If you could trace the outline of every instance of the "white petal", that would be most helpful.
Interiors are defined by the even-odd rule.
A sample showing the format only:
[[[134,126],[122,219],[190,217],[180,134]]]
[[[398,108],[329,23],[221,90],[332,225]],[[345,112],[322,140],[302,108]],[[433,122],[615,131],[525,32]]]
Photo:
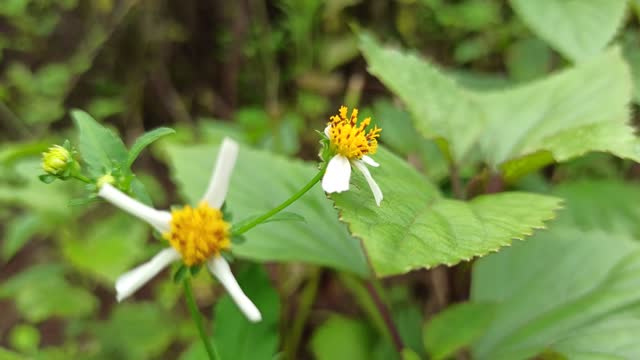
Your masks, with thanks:
[[[238,307],[251,322],[257,322],[261,320],[261,313],[249,298],[245,294],[240,287],[232,273],[226,260],[221,256],[214,256],[207,263],[209,269],[214,276],[219,280]]]
[[[122,275],[117,279],[115,287],[117,292],[117,301],[119,302],[133,294],[136,291],[143,286],[151,279],[171,263],[181,258],[178,252],[172,248],[168,248],[161,251],[149,261]]]
[[[324,130],[324,134],[328,137],[326,138],[330,138],[330,125],[327,125]]]
[[[145,221],[162,233],[169,231],[170,228],[171,214],[165,211],[160,211],[150,207],[130,197],[109,184],[104,184],[99,190],[98,195],[121,209]]]
[[[202,199],[212,207],[218,209],[221,207],[225,200],[227,194],[232,173],[239,151],[239,144],[230,138],[224,138],[219,150],[215,166],[206,192]]]
[[[364,155],[361,160],[366,164],[370,166],[377,167],[379,167],[379,163],[378,163],[370,157],[366,155]]]
[[[331,193],[336,192],[340,193],[349,189],[349,182],[351,174],[351,166],[348,159],[341,155],[335,155],[329,162],[325,173],[322,180],[322,187],[326,193]]]
[[[376,203],[379,207],[383,197],[381,189],[372,177],[367,167],[364,162],[356,159],[353,163],[354,165],[364,176],[373,193]]]

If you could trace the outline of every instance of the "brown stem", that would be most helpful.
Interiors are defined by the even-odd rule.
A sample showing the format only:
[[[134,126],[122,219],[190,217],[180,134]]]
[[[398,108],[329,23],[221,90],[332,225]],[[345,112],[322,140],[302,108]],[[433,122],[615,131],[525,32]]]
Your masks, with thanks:
[[[460,178],[458,168],[456,164],[451,163],[449,170],[451,184],[453,193],[456,198],[461,200],[465,197]]]
[[[496,193],[500,192],[504,190],[504,181],[501,175],[499,174],[490,174],[489,177],[486,188],[486,193],[490,194],[492,193]]]
[[[387,328],[391,336],[393,344],[398,353],[402,353],[404,346],[398,330],[394,323],[388,308],[381,298],[376,288],[370,279],[365,282],[366,288],[370,295],[378,311],[382,317]]]

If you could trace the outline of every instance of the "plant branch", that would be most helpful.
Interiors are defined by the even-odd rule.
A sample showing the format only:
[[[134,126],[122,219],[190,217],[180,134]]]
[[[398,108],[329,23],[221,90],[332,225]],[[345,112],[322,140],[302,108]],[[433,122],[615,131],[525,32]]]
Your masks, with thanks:
[[[279,212],[283,210],[296,201],[312,188],[314,185],[320,181],[326,170],[326,162],[315,176],[302,188],[288,199],[276,207],[270,210],[264,214],[258,217],[254,220],[250,222],[236,230],[232,229],[232,235],[240,235],[251,229],[256,226],[265,221]]]

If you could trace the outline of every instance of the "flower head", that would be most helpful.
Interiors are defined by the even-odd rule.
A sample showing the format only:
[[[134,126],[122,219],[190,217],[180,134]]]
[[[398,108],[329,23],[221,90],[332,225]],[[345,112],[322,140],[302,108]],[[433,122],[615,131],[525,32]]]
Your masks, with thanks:
[[[59,145],[54,145],[42,154],[42,161],[41,165],[43,170],[47,173],[53,175],[61,175],[68,169],[70,165],[73,161],[72,156],[70,151],[64,147]]]
[[[163,237],[168,240],[172,247],[181,254],[184,263],[188,266],[200,264],[212,256],[219,256],[221,251],[229,249],[231,245],[230,238],[230,225],[223,220],[222,213],[219,209],[215,209],[211,207],[205,202],[201,202],[198,207],[194,208],[188,205],[180,209],[171,211],[172,218],[170,225],[170,231],[164,233]]]
[[[376,126],[367,131],[371,118],[366,118],[358,124],[358,109],[354,109],[347,118],[348,108],[342,105],[337,115],[332,116],[324,132],[329,142],[329,148],[331,155],[325,174],[322,180],[322,187],[328,193],[348,191],[352,165],[363,174],[373,193],[377,205],[379,206],[383,198],[382,192],[377,184],[373,179],[366,165],[376,167],[380,166],[368,155],[373,155],[377,150],[377,140],[382,130]]]
[[[154,209],[131,198],[108,183],[103,184],[99,191],[98,195],[120,208],[147,222],[162,234],[163,238],[167,240],[170,246],[160,252],[149,261],[126,273],[119,277],[116,282],[117,300],[120,301],[131,295],[171,263],[180,259],[188,266],[205,264],[213,275],[218,279],[241,310],[251,322],[261,321],[261,313],[241,289],[232,273],[228,264],[221,253],[230,249],[230,225],[224,219],[220,208],[224,202],[227,192],[231,175],[238,153],[238,144],[229,139],[224,139],[219,152],[215,168],[207,189],[200,204],[195,208],[188,205],[170,212]]]
[[[332,151],[348,159],[362,159],[363,156],[370,154],[375,154],[377,147],[377,139],[380,135],[381,129],[376,126],[367,132],[366,129],[370,124],[372,118],[368,117],[358,124],[358,109],[354,108],[349,118],[347,118],[347,107],[343,106],[339,110],[339,114],[331,117],[327,129],[326,134],[330,141],[330,146]]]

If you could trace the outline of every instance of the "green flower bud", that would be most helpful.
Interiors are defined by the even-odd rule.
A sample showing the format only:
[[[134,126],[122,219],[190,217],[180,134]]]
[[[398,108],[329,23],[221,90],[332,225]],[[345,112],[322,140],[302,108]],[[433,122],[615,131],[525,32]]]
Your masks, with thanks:
[[[48,151],[43,153],[42,164],[42,168],[46,173],[54,175],[60,175],[69,168],[69,166],[73,161],[71,154],[67,149],[63,147],[58,145],[54,145],[48,149]]]
[[[96,183],[97,189],[99,189],[105,184],[109,184],[113,185],[115,183],[116,179],[109,173],[104,175],[99,178],[98,179]]]

